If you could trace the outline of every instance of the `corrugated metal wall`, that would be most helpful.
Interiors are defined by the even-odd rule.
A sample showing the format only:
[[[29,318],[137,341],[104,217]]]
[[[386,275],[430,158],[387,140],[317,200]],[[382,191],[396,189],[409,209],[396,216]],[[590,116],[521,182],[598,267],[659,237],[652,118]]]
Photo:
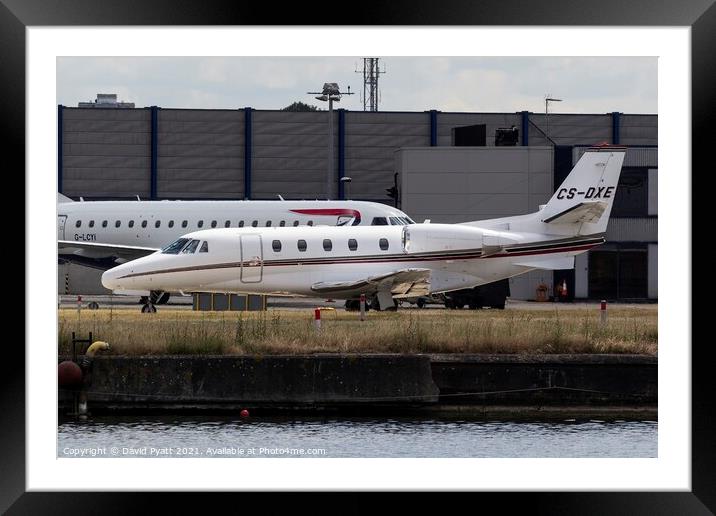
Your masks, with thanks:
[[[63,193],[71,197],[88,196],[108,197],[112,196],[131,197],[137,195],[148,199],[150,190],[150,162],[151,156],[150,139],[150,113],[148,109],[92,109],[64,108],[63,115],[62,155]]]
[[[158,136],[157,195],[161,198],[196,198],[207,197],[212,198],[243,199],[244,193],[244,110],[225,110],[221,111],[161,109],[158,113]]]
[[[390,201],[385,190],[393,185],[394,163],[394,153],[399,147],[430,146],[430,121],[428,113],[396,113],[346,112],[346,150],[345,175],[352,178],[348,191],[350,198],[357,199]]]
[[[149,109],[84,109],[63,107],[63,160],[61,167],[63,193],[73,197],[149,197],[151,192],[151,118]],[[243,198],[247,189],[244,184],[245,110],[197,110],[157,109],[157,197],[162,198]],[[328,113],[324,111],[303,113],[259,110],[252,113],[252,151],[251,198],[274,198],[278,193],[287,198],[325,198],[328,175],[327,167]],[[393,185],[394,152],[401,147],[429,147],[431,139],[430,112],[357,112],[345,111],[345,175],[354,179],[346,190],[351,198],[390,201],[385,190]],[[612,141],[612,114],[584,115],[550,114],[550,133],[558,144],[591,145],[600,141]],[[451,146],[453,127],[485,123],[487,127],[487,145],[494,145],[495,130],[500,127],[521,126],[521,113],[437,113],[436,141],[439,146]],[[620,115],[621,143],[656,145],[658,117],[650,115]],[[544,145],[547,141],[536,127],[546,130],[544,114],[530,113],[529,146]],[[337,198],[339,115],[334,110],[334,157],[330,197]],[[626,162],[641,153],[650,166],[655,167],[655,149],[631,150]]]
[[[607,227],[606,238],[608,242],[656,242],[658,239],[658,218],[651,217],[617,218],[611,217]]]
[[[302,113],[278,111],[254,111],[252,116],[253,120],[252,185],[252,199],[275,199],[278,193],[286,198],[303,198],[307,199],[326,198],[327,181],[328,137],[328,111]],[[331,171],[337,170],[338,115],[334,109],[334,163]]]
[[[658,145],[658,115],[624,114],[620,118],[620,144],[627,145]]]
[[[546,134],[556,145],[592,145],[602,142],[612,143],[612,114],[601,115],[589,114],[550,114],[548,122],[544,114],[530,113],[529,146],[540,146],[549,144]]]

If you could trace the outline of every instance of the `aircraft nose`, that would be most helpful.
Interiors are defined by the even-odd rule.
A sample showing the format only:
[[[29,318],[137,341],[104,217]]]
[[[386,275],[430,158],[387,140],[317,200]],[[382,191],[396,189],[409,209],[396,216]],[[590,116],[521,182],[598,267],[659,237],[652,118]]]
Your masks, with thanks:
[[[102,285],[106,288],[110,290],[117,290],[121,287],[119,279],[123,274],[126,268],[123,264],[108,270],[103,273],[101,279]]]

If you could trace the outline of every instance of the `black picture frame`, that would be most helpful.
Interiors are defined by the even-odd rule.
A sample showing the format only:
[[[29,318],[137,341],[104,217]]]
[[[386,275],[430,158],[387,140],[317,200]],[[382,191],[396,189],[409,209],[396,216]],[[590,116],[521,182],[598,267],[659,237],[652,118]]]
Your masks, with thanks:
[[[543,0],[528,2],[517,0],[484,1],[446,0],[439,2],[401,0],[383,3],[359,3],[352,7],[350,15],[339,15],[339,10],[311,8],[304,4],[241,3],[228,0],[146,0],[138,3],[114,0],[0,0],[0,62],[4,91],[0,105],[6,170],[25,170],[25,30],[27,26],[138,25],[284,25],[292,24],[365,25],[539,25],[691,26],[692,33],[692,163],[710,170],[707,139],[716,110],[716,7],[713,0],[695,0],[666,2],[599,0]],[[716,510],[714,386],[709,338],[692,347],[692,488],[691,492],[591,493],[483,493],[478,504],[497,503],[502,512],[528,511],[532,514],[713,514]],[[25,485],[25,348],[6,342],[2,383],[2,423],[0,427],[0,511],[10,514],[125,514],[159,498],[160,493],[27,493]],[[160,500],[166,512],[179,505],[182,513],[207,508],[206,497],[212,496],[211,508],[229,496],[212,492],[196,498],[184,493],[175,493]],[[271,512],[303,506],[306,494],[294,494],[282,498],[272,494]],[[348,494],[344,512],[360,512],[376,507],[368,500]],[[238,493],[245,508],[257,502],[255,494]],[[422,504],[422,495],[412,499]],[[83,479],[77,479],[79,489]]]

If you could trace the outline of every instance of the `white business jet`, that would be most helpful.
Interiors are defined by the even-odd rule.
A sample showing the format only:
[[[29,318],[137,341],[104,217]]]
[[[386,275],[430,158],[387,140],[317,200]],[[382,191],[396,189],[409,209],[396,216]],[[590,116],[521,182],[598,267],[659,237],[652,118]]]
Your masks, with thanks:
[[[287,227],[219,229],[190,232],[155,254],[118,266],[105,272],[101,279],[104,287],[117,291],[127,290],[238,293],[302,296],[325,296],[348,300],[347,307],[355,306],[360,295],[364,293],[374,309],[393,309],[398,299],[474,287],[537,269],[555,270],[573,268],[575,256],[603,242],[625,154],[627,148],[603,144],[587,150],[547,204],[532,214],[458,224],[414,224],[399,226]]]
[[[260,201],[111,201],[76,202],[58,193],[58,255],[61,260],[103,270],[154,253],[189,231],[207,228],[249,228],[253,233],[260,228],[323,225],[345,226],[378,225],[405,225],[413,221],[400,210],[380,203],[357,201],[292,200]],[[169,292],[154,289],[142,302],[165,303],[169,296]]]

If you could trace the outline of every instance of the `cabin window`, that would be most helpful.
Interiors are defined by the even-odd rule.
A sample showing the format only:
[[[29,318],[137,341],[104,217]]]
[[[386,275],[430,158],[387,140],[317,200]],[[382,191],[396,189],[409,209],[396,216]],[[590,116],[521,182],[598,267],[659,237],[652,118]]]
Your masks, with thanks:
[[[350,239],[349,238],[348,243],[349,250],[354,251],[356,251],[358,247],[358,244],[356,239]]]
[[[203,220],[199,220],[197,223],[197,227],[200,228],[204,227],[203,226]]]
[[[174,221],[172,220],[171,219],[168,223],[168,227],[171,228],[173,228],[174,224]]]
[[[307,248],[307,244],[305,240],[301,239],[302,240],[298,240],[297,245],[299,251],[301,252],[305,252]]]
[[[323,242],[323,247],[325,251],[331,251],[332,249],[332,241],[329,239],[324,239]]]
[[[308,226],[313,226],[313,221],[311,220],[310,219],[307,223]]]
[[[215,220],[214,219],[211,223],[211,228],[216,228],[217,224],[217,221]]]
[[[244,221],[242,220],[240,221],[239,222],[238,227],[244,227]]]
[[[258,222],[257,220],[253,220],[251,225],[253,226],[251,227],[256,227],[258,226]]]
[[[108,223],[107,219],[106,221],[105,219],[102,223],[102,227],[105,228],[107,227]]]
[[[115,223],[115,227],[118,228],[121,226],[121,222],[120,220],[116,220]]]
[[[285,227],[286,222],[284,221],[286,220],[281,220],[279,224],[280,227]]]
[[[230,220],[226,220],[224,226],[225,228],[229,228],[231,224]]]
[[[183,254],[193,254],[195,251],[200,241],[195,239],[194,239],[180,252]]]
[[[162,250],[162,254],[178,254],[189,240],[190,239],[184,238],[180,238],[175,241],[163,249]]]
[[[203,242],[199,251],[201,253],[207,253],[208,251],[208,241],[203,241]]]
[[[387,221],[386,217],[374,217],[372,221],[371,225],[388,225],[388,221]]]
[[[141,224],[142,229],[147,227],[147,220],[143,220]]]
[[[89,223],[89,227],[92,228],[94,227],[94,220],[90,220]]]
[[[280,240],[273,240],[272,243],[272,247],[274,252],[280,252],[282,247]]]
[[[272,223],[271,219],[270,221],[269,219],[266,223],[266,227],[271,227]]]
[[[77,229],[81,227],[81,220],[77,220],[75,225]]]
[[[381,250],[388,250],[389,248],[389,241],[385,238],[381,238],[379,241],[379,246]]]
[[[161,225],[161,221],[159,220],[158,219],[155,223],[155,228],[159,228]]]
[[[299,221],[297,220],[296,219],[293,223],[293,225],[294,227],[299,225]]]
[[[130,220],[128,223],[128,227],[131,228],[135,227],[134,226],[134,220]]]
[[[187,220],[183,220],[182,223],[182,228],[186,228],[188,226],[188,222]]]

